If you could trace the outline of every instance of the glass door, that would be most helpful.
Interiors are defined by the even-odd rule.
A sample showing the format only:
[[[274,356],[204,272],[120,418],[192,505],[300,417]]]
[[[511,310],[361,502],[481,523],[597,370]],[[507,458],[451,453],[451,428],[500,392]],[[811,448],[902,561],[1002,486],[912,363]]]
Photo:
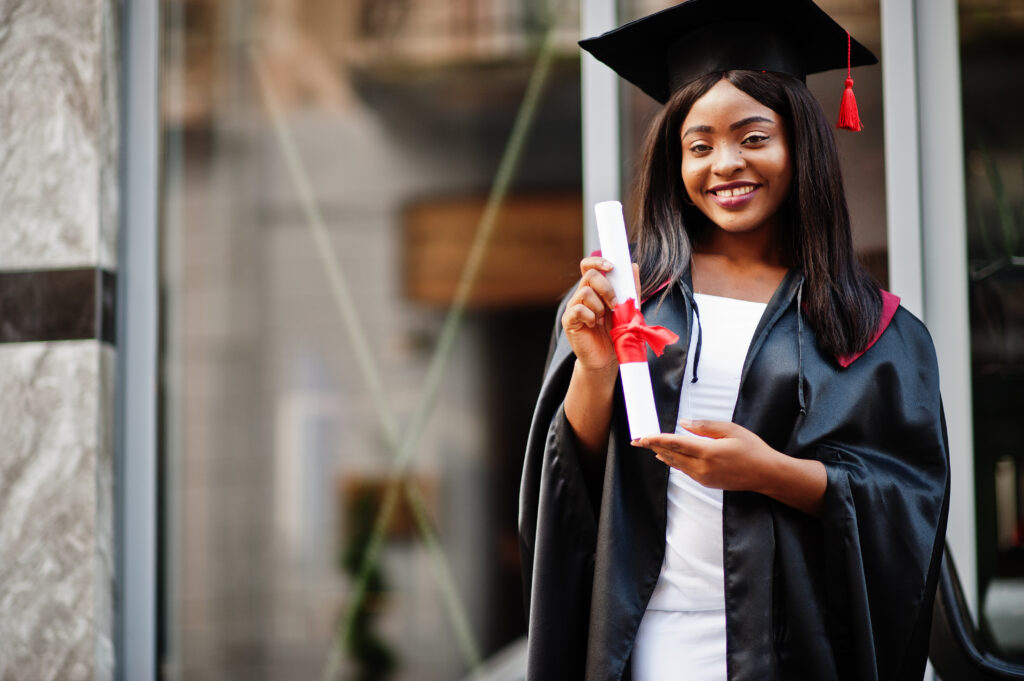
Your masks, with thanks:
[[[960,27],[970,286],[972,373],[974,415],[979,594],[982,630],[1008,658],[1024,659],[1024,431],[1021,415],[1024,410],[1024,132],[1019,123],[1024,94],[1017,75],[1024,69],[1024,15],[1017,1],[960,0]]]
[[[166,0],[163,4],[161,271],[162,299],[161,400],[161,670],[166,679],[458,679],[519,638],[524,630],[515,514],[522,454],[558,299],[576,280],[582,247],[578,8],[573,2],[501,0]]]

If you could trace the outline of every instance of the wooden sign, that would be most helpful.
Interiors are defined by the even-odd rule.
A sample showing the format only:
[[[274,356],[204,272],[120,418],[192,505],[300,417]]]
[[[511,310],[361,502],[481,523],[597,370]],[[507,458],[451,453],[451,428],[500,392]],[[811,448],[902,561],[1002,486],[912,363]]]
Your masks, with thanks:
[[[469,300],[469,306],[476,308],[555,303],[578,280],[583,233],[582,198],[577,194],[509,197],[501,208]],[[404,216],[404,290],[410,299],[429,304],[446,305],[451,303],[481,218],[487,199],[480,197],[423,200],[410,205]]]

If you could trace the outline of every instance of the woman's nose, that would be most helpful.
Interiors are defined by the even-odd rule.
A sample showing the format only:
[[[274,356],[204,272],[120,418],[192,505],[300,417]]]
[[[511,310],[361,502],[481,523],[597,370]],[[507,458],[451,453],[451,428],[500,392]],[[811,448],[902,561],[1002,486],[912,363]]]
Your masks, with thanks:
[[[717,174],[725,176],[731,175],[745,166],[745,162],[742,155],[742,151],[739,147],[731,145],[725,145],[718,148],[713,162],[712,171]]]

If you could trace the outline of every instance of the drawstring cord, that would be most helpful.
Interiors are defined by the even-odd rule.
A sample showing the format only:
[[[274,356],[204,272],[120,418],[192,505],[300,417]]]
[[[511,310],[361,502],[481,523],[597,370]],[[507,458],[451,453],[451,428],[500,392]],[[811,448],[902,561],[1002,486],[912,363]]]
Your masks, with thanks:
[[[806,415],[806,406],[804,394],[803,363],[803,341],[802,300],[802,295],[803,283],[801,282],[797,292],[797,310],[798,332],[798,398],[799,410],[801,415]]]
[[[803,282],[801,281],[797,289],[798,363],[798,399],[799,411],[801,415],[807,415],[804,384],[803,337],[803,304],[802,300]],[[694,354],[694,359],[691,383],[698,383],[698,367],[700,359],[702,344],[702,326],[698,307],[695,299],[687,292],[687,297],[693,311],[693,317],[696,322],[698,334],[697,343]]]
[[[700,319],[699,310],[694,299],[693,306],[694,318],[695,318],[697,325],[698,336],[695,350],[692,377],[691,383],[696,383],[698,380],[697,370],[700,359],[702,344],[702,325]]]

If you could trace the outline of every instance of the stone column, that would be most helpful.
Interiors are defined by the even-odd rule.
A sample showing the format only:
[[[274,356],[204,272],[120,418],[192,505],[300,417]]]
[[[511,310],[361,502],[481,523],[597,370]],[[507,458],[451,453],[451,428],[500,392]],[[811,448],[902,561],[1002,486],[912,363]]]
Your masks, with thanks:
[[[115,347],[113,323],[117,229],[117,80],[119,71],[117,0],[0,0],[0,525],[0,681],[113,679],[113,486],[113,438]]]

